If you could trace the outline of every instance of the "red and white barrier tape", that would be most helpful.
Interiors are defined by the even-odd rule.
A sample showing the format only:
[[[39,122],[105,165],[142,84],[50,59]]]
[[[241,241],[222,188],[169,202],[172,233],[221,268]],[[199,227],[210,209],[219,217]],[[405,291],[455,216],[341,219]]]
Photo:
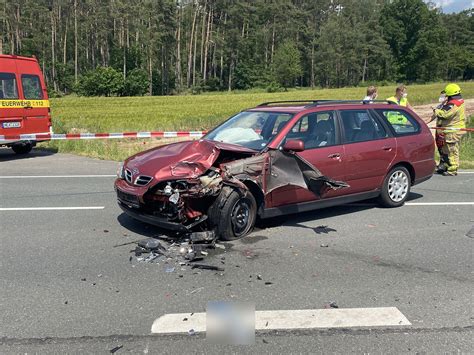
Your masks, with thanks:
[[[0,135],[0,141],[5,140],[5,141],[18,140],[79,140],[102,139],[112,139],[135,138],[164,138],[187,137],[200,138],[207,132],[203,131],[174,131],[176,132],[170,131],[166,132],[162,131],[156,131],[152,132],[134,132],[112,133],[92,133],[70,134],[32,134],[10,135]]]
[[[460,128],[442,127],[431,127],[431,129],[436,130],[441,130],[458,131],[462,131],[473,132],[474,130],[474,128]]]

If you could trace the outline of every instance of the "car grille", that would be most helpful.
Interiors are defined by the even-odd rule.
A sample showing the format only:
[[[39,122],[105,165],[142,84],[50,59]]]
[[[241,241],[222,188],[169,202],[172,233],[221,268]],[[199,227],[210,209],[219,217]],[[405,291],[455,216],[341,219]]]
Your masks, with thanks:
[[[119,189],[117,189],[117,195],[118,199],[126,204],[128,204],[132,205],[136,207],[139,207],[139,201],[138,196],[130,194],[124,192]]]
[[[135,181],[135,185],[140,186],[146,186],[153,178],[149,176],[141,175],[142,176],[138,176]]]
[[[125,169],[125,180],[129,183],[138,186],[145,186],[149,183],[150,183],[153,178],[153,177],[148,176],[144,175],[141,175],[136,178],[134,182],[132,182],[133,180],[133,175],[130,169]]]

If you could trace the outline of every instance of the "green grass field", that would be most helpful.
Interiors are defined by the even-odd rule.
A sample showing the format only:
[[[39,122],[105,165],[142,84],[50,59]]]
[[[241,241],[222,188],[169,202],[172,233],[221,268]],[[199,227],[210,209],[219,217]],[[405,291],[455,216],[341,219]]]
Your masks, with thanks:
[[[91,98],[70,96],[51,100],[54,133],[85,133],[138,131],[187,130],[208,130],[235,113],[266,101],[317,99],[360,99],[365,96],[365,87],[313,90],[304,89],[278,93],[254,92],[219,93],[200,95],[141,97],[121,97],[117,98],[95,97]],[[100,141],[56,141],[41,145],[62,152],[69,152],[104,159],[121,160],[138,151],[160,144],[160,140],[104,140]],[[444,83],[422,85],[412,85],[408,87],[409,100],[412,105],[435,103],[440,91],[445,87]],[[474,82],[462,83],[464,98],[474,98]],[[396,86],[379,87],[379,98],[385,98],[393,95]]]

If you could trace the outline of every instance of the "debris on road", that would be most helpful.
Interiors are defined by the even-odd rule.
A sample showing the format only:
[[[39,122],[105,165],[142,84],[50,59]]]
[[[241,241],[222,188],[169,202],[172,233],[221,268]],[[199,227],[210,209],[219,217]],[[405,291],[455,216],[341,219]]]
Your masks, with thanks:
[[[326,248],[330,246],[327,244],[322,244],[321,243],[320,247]]]
[[[471,231],[467,232],[466,236],[472,238],[474,238],[474,226],[469,230]]]
[[[219,271],[225,271],[221,266],[202,264],[196,264],[197,261],[202,261],[205,257],[212,256],[210,251],[216,248],[216,241],[217,237],[214,231],[205,231],[203,232],[192,232],[176,236],[175,238],[171,238],[163,236],[158,236],[138,241],[136,248],[131,251],[135,257],[135,261],[139,262],[159,264],[163,264],[165,273],[172,273],[176,270],[180,270],[185,271],[187,265],[193,269],[197,269]],[[134,259],[132,255],[129,260],[133,264]],[[218,247],[225,250],[225,246],[219,245]],[[219,263],[226,264],[221,261],[226,259],[221,258]]]
[[[110,352],[111,353],[113,354],[114,353],[123,348],[123,345],[118,345],[120,346],[117,346],[111,349]]]
[[[326,225],[322,225],[315,228],[314,227],[314,231],[318,234],[329,234],[331,232],[337,232],[337,230],[332,228],[330,228]]]

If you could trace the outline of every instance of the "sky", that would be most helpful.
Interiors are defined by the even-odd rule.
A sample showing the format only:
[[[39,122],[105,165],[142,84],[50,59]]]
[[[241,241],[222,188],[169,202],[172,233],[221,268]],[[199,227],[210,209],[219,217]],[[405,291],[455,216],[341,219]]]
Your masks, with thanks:
[[[474,8],[474,0],[430,0],[438,6],[443,8],[443,12],[447,13],[460,12],[467,9],[472,8]]]

